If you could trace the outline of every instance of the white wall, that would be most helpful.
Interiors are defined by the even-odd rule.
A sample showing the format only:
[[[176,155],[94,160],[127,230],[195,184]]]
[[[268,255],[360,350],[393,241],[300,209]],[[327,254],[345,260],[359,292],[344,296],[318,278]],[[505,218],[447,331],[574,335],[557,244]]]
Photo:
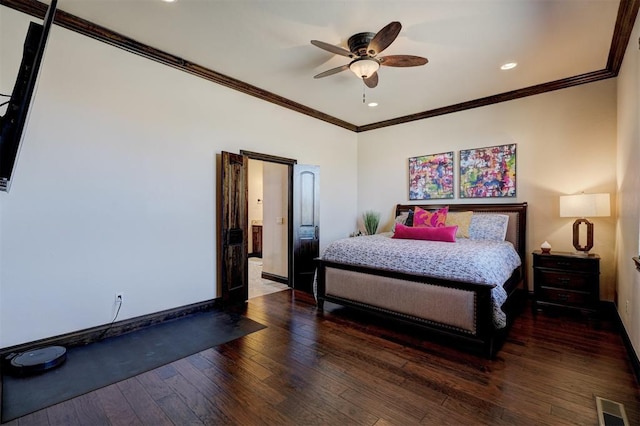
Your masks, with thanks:
[[[288,166],[283,164],[265,162],[263,166],[264,189],[263,238],[263,272],[285,278],[288,278],[288,197],[289,185]]]
[[[216,266],[216,162],[222,150],[237,152],[241,149],[297,159],[300,164],[316,164],[321,166],[321,216],[324,224],[321,246],[352,231],[356,215],[357,155],[356,134],[236,92],[54,26],[41,70],[40,81],[10,193],[0,193],[0,313],[0,348],[109,323],[114,315],[114,292],[123,291],[124,301],[119,320],[218,297]],[[5,64],[19,64],[23,40],[30,17],[0,6],[1,65],[0,92],[10,91],[16,74],[5,72]]]
[[[617,173],[619,217],[617,230],[618,274],[618,311],[630,339],[637,355],[640,356],[640,273],[635,268],[631,258],[638,255],[640,251],[638,239],[640,234],[640,174],[638,170],[640,163],[640,56],[637,43],[640,36],[640,19],[637,19],[627,48],[618,78],[618,88],[617,93],[618,105],[618,150]]]
[[[390,230],[395,203],[408,203],[408,157],[455,151],[455,170],[459,168],[459,150],[517,143],[517,197],[501,199],[459,199],[458,195],[448,203],[471,202],[528,202],[528,252],[535,250],[546,240],[558,251],[572,251],[572,219],[559,217],[559,196],[582,192],[610,192],[615,203],[616,181],[616,84],[614,79],[603,81],[410,123],[360,134],[358,142],[358,214],[371,209],[382,212],[380,231]],[[610,218],[594,218],[595,230],[595,243],[592,251],[601,255],[601,299],[612,301],[615,287],[615,207]],[[454,185],[459,186],[457,170]],[[532,265],[529,255],[529,271]]]

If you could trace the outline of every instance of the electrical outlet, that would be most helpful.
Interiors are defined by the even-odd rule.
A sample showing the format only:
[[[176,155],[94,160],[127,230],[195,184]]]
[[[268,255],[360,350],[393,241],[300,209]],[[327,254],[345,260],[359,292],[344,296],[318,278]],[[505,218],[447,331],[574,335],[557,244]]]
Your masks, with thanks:
[[[626,300],[625,307],[625,312],[627,316],[629,313],[629,300]]]
[[[115,295],[115,302],[118,303],[122,303],[123,301],[123,293],[121,292],[117,292]]]

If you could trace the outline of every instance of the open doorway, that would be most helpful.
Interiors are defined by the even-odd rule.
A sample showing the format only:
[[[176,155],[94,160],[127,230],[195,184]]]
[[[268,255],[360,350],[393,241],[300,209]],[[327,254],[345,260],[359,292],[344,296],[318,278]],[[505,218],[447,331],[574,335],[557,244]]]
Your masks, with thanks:
[[[308,293],[313,293],[314,260],[319,254],[319,166],[305,165],[298,165],[295,160],[244,151],[238,154],[222,151],[220,158],[220,195],[218,231],[219,239],[219,265],[222,302],[225,306],[234,306],[244,303],[248,298],[248,274],[249,236],[248,163],[250,159],[286,165],[287,171],[287,215],[276,216],[276,221],[283,220],[283,225],[287,232],[287,269],[286,281],[289,288]],[[264,230],[263,228],[262,256],[265,251]],[[263,216],[263,226],[266,219]]]
[[[289,273],[288,269],[290,252],[288,244],[289,174],[288,165],[279,163],[249,158],[248,163],[248,266],[248,297],[251,298],[289,289]]]

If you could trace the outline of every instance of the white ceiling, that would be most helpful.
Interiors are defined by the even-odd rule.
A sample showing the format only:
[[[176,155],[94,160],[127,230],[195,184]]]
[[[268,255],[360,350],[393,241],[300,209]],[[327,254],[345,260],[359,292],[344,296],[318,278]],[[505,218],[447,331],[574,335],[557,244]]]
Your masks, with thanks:
[[[58,0],[58,9],[105,27],[135,40],[358,126],[413,114],[599,70],[606,67],[619,5],[619,0],[509,0],[375,1],[371,0],[333,1],[307,0],[176,0],[173,4],[157,0]],[[379,71],[379,86],[368,90],[349,70],[321,79],[313,79],[314,74],[348,63],[350,58],[329,53],[310,44],[310,40],[315,39],[344,47],[349,36],[361,32],[376,32],[392,21],[400,21],[403,27],[398,37],[381,55],[407,54],[428,57],[429,63],[424,66],[409,68],[382,67]],[[510,71],[500,71],[500,64],[516,61],[519,66]],[[370,108],[363,104],[363,90],[367,100],[379,102],[378,108]]]

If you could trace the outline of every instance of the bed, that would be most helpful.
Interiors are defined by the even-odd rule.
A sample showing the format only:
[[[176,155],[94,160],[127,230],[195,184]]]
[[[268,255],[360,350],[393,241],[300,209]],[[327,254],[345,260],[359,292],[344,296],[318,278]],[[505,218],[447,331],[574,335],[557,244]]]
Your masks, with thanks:
[[[511,204],[396,205],[394,226],[398,237],[409,228],[398,226],[415,207],[432,212],[449,210],[449,218],[467,217],[466,230],[472,235],[460,234],[461,228],[457,228],[455,242],[431,241],[393,238],[393,233],[382,233],[378,235],[346,238],[329,244],[317,262],[315,295],[319,311],[323,313],[325,301],[374,313],[386,318],[415,325],[432,336],[444,337],[446,341],[462,348],[477,351],[490,358],[495,356],[524,300],[526,277],[526,223],[527,203]],[[502,241],[492,233],[484,234],[478,231],[481,223],[493,223],[497,220],[501,222]]]

